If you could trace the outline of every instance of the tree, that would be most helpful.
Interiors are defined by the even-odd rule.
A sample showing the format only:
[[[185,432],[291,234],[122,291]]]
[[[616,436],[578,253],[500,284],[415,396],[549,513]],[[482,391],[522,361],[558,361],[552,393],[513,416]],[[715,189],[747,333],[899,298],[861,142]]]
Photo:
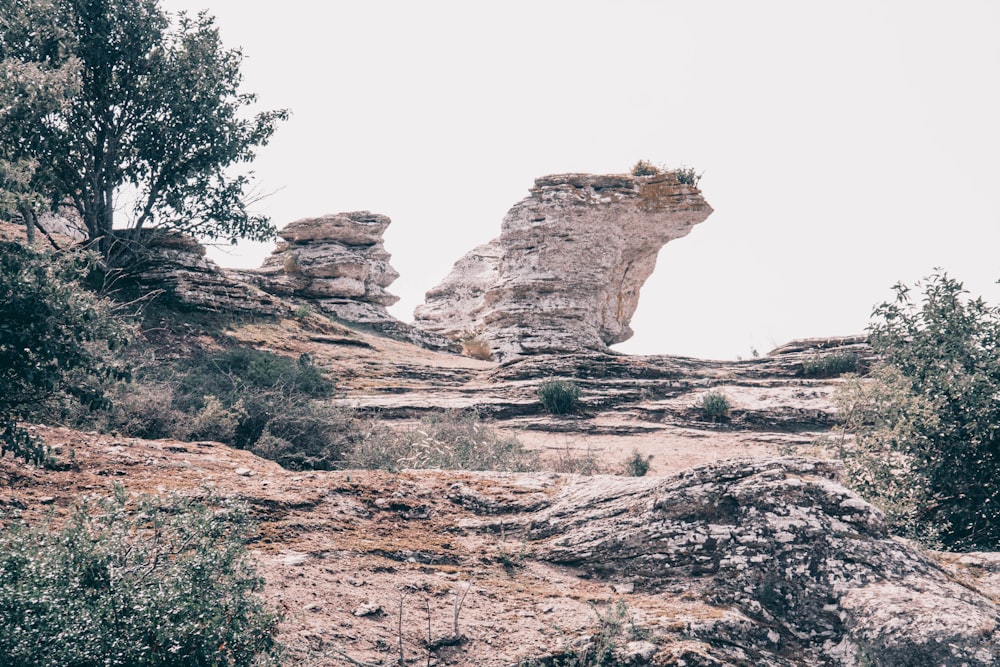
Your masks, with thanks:
[[[0,117],[7,121],[4,133],[8,141],[0,142],[0,216],[9,217],[19,216],[25,223],[29,244],[33,244],[38,211],[45,206],[45,197],[35,186],[35,177],[39,164],[38,159],[27,155],[20,147],[32,129],[45,123],[48,116],[61,110],[78,90],[78,61],[72,58],[56,66],[45,66],[9,58],[0,61],[0,98],[6,105],[0,112]]]
[[[131,330],[113,313],[113,304],[81,288],[77,281],[86,273],[93,258],[81,253],[65,253],[53,258],[14,242],[0,242],[0,456],[7,450],[36,464],[48,463],[48,455],[44,448],[28,436],[16,423],[34,408],[55,397],[67,396],[91,408],[105,405],[104,385],[107,380],[126,376],[126,370],[108,354],[128,342]]]
[[[844,447],[851,484],[885,509],[889,518],[903,533],[935,545],[961,549],[996,549],[1000,544],[1000,309],[968,296],[961,283],[939,271],[918,284],[924,292],[921,302],[913,303],[908,286],[895,285],[896,298],[877,307],[869,338],[880,359],[870,384],[851,383],[840,397],[847,429],[855,434],[855,442]]]
[[[250,176],[232,172],[233,166],[252,162],[257,148],[267,143],[287,110],[264,111],[245,118],[256,96],[240,92],[242,52],[224,48],[212,17],[203,12],[192,18],[181,12],[174,26],[155,0],[8,0],[0,5],[0,158],[14,164],[32,164],[30,190],[41,193],[51,208],[68,203],[77,210],[90,237],[106,252],[111,248],[117,200],[130,199],[128,226],[136,232],[146,226],[161,226],[208,238],[267,240],[275,231],[266,218],[249,214],[245,205]],[[66,102],[40,107],[30,93],[31,81],[55,79],[71,92]]]

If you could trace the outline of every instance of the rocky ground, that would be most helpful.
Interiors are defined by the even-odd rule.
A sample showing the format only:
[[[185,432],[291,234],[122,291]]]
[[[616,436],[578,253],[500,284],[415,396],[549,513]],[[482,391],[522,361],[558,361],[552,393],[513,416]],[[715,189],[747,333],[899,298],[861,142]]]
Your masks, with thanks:
[[[339,381],[339,401],[392,423],[410,423],[430,411],[474,406],[497,426],[547,454],[593,451],[611,472],[634,450],[654,456],[648,477],[413,471],[296,472],[218,443],[135,440],[40,426],[35,431],[73,465],[62,471],[38,471],[6,458],[0,464],[0,504],[32,513],[67,510],[80,494],[105,492],[118,483],[137,493],[202,493],[205,485],[248,501],[262,523],[250,546],[267,584],[265,595],[285,612],[281,633],[291,665],[438,664],[472,665],[565,664],[568,656],[592,654],[606,634],[621,665],[989,665],[996,653],[1000,559],[991,554],[928,554],[889,536],[879,513],[836,483],[836,464],[802,456],[825,453],[815,440],[834,423],[832,393],[840,379],[802,378],[802,363],[832,346],[867,354],[861,340],[811,341],[763,358],[736,362],[712,362],[681,358],[567,354],[500,364],[429,351],[312,316],[234,324],[223,333],[231,339],[285,354],[309,353]],[[571,377],[583,388],[583,407],[576,415],[545,415],[536,398],[537,385],[548,377]],[[708,390],[725,391],[734,408],[723,421],[706,420],[697,405]],[[183,344],[151,335],[150,350],[178,354]],[[186,344],[211,346],[214,342],[192,331]]]

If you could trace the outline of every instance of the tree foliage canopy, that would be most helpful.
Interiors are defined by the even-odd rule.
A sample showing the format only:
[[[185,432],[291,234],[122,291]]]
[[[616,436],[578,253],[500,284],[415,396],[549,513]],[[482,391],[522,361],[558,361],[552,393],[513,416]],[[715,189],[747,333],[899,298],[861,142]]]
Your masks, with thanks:
[[[856,442],[845,451],[850,479],[860,491],[885,508],[890,519],[905,533],[933,544],[960,549],[996,549],[1000,544],[1000,309],[968,296],[961,282],[937,272],[917,285],[924,293],[916,304],[907,285],[895,286],[896,298],[878,307],[870,331],[871,344],[882,360],[873,375],[875,383],[851,385],[840,395],[847,428],[856,434]]]
[[[247,115],[256,97],[240,92],[242,52],[224,48],[213,19],[203,12],[193,18],[181,13],[173,25],[156,0],[8,0],[0,5],[0,159],[18,168],[21,190],[41,193],[51,208],[69,202],[79,213],[90,237],[108,247],[119,197],[131,201],[127,225],[135,229],[150,225],[166,226],[204,237],[268,239],[274,230],[265,217],[251,215],[245,206],[249,175],[233,173],[232,166],[250,162],[288,113],[284,109]],[[24,184],[24,170],[30,166],[30,184]]]

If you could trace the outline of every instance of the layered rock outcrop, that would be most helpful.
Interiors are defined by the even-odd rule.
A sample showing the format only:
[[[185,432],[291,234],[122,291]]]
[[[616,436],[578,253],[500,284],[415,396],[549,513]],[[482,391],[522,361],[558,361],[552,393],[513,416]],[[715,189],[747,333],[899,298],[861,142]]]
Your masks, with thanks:
[[[283,240],[256,273],[261,279],[261,286],[274,294],[303,297],[312,300],[326,312],[340,318],[353,321],[369,317],[388,318],[385,308],[397,302],[398,298],[385,290],[399,275],[389,264],[390,254],[384,249],[382,236],[391,220],[383,215],[363,211],[302,219],[288,224],[278,233]]]
[[[0,458],[0,505],[31,521],[52,512],[66,515],[83,494],[109,494],[126,478],[130,493],[177,493],[202,498],[207,483],[219,494],[249,503],[261,526],[250,539],[253,558],[266,582],[265,599],[286,609],[278,639],[288,648],[288,664],[394,664],[401,650],[407,663],[491,666],[595,664],[593,645],[604,633],[617,647],[605,664],[704,667],[947,667],[995,665],[1000,649],[996,582],[1000,564],[996,554],[934,554],[889,536],[881,513],[836,482],[833,463],[798,457],[719,461],[661,478],[448,471],[291,471],[242,451],[211,442],[152,441],[39,427],[34,432],[56,451],[74,451],[73,469],[32,469],[12,457]],[[633,631],[647,640],[638,646]]]
[[[278,317],[290,314],[290,305],[225,271],[206,256],[206,249],[195,239],[179,233],[152,229],[143,231],[138,243],[124,240],[117,245],[113,260],[124,267],[125,275],[148,292],[155,293],[176,307],[201,311],[234,313],[250,316]]]
[[[400,299],[385,289],[400,276],[389,263],[391,255],[383,247],[383,235],[391,221],[387,216],[364,211],[357,211],[303,219],[289,223],[278,233],[283,240],[259,270],[241,272],[241,276],[269,293],[305,301],[321,312],[347,323],[365,325],[383,334],[434,349],[457,351],[457,344],[434,334],[419,330],[397,320],[386,309]]]
[[[500,237],[475,249],[458,261],[442,283],[427,293],[426,302],[415,310],[415,326],[461,341],[502,360],[517,356],[552,352],[601,351],[632,336],[629,322],[637,307],[640,287],[652,272],[661,246],[685,235],[713,211],[696,187],[681,183],[673,172],[646,176],[566,174],[537,178],[529,196],[514,206],[504,218]]]

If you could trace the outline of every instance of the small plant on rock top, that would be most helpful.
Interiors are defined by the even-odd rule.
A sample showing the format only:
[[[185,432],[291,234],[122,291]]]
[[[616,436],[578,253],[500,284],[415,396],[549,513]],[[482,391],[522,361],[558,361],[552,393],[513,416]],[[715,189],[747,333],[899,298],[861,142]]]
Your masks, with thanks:
[[[542,404],[551,414],[560,415],[570,414],[576,410],[579,402],[580,394],[580,389],[575,383],[565,380],[547,380],[541,384],[538,390],[538,397]]]
[[[682,167],[674,171],[677,180],[682,184],[697,187],[703,174],[697,172],[693,167]]]
[[[662,173],[661,169],[651,162],[644,160],[640,160],[631,168],[631,174],[634,176],[650,176]]]

